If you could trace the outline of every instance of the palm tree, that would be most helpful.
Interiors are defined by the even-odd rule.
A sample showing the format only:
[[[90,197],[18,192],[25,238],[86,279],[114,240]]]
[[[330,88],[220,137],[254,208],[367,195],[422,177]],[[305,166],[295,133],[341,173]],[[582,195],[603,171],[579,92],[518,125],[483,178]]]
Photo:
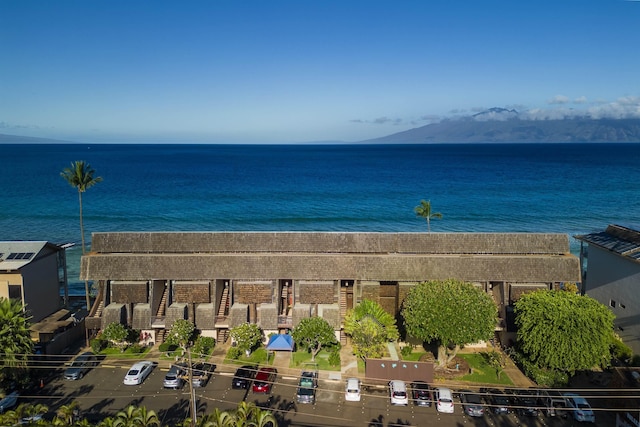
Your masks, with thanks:
[[[77,412],[77,408],[78,404],[74,401],[68,405],[62,405],[57,411],[53,423],[56,426],[63,426],[61,427],[69,426],[73,426],[75,422],[75,417]]]
[[[430,232],[430,219],[442,219],[442,214],[438,212],[432,212],[431,204],[430,201],[421,200],[420,205],[415,207],[414,210],[417,216],[424,218],[427,222],[428,228],[428,232]]]
[[[27,362],[27,356],[32,352],[33,344],[30,333],[29,326],[30,317],[25,315],[21,301],[0,297],[0,369],[26,366]]]
[[[76,161],[71,163],[71,167],[63,169],[61,175],[72,187],[77,188],[79,200],[79,212],[82,254],[85,255],[85,240],[83,220],[83,215],[82,194],[89,188],[102,181],[102,177],[94,177],[95,171],[89,164],[84,161]],[[90,299],[89,295],[88,282],[85,280],[85,289],[87,310],[90,310]]]

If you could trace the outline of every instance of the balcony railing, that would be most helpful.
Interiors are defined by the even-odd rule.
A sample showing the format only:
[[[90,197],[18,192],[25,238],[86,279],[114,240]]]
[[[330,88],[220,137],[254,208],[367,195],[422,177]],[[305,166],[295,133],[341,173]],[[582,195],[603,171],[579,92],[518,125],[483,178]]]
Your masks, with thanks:
[[[155,328],[164,328],[165,326],[165,316],[156,316],[152,318],[152,327]]]
[[[278,327],[280,328],[284,328],[291,327],[293,323],[292,321],[292,317],[290,316],[278,316]]]

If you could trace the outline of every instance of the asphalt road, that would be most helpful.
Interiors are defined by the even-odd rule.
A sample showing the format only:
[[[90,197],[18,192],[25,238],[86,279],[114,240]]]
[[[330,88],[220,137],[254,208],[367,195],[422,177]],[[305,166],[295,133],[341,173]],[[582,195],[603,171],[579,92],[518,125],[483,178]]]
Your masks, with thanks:
[[[296,379],[279,376],[269,395],[260,394],[231,388],[232,372],[215,372],[205,387],[194,389],[199,414],[212,412],[215,407],[224,410],[235,409],[238,402],[245,400],[272,410],[278,418],[280,426],[416,426],[435,425],[448,427],[475,426],[516,426],[557,427],[579,425],[573,421],[540,416],[533,418],[518,416],[514,414],[502,415],[487,414],[477,418],[465,416],[458,401],[453,414],[438,414],[434,407],[391,406],[387,389],[365,388],[361,402],[345,402],[344,397],[344,383],[337,381],[320,381],[315,405],[295,403]],[[107,416],[112,416],[129,405],[142,405],[158,414],[164,427],[178,425],[189,415],[189,385],[179,390],[164,389],[162,384],[166,369],[155,368],[143,384],[136,386],[126,386],[122,382],[129,365],[120,367],[104,364],[95,368],[78,381],[67,381],[63,379],[63,370],[56,371],[45,384],[23,400],[48,405],[52,413],[60,406],[74,401],[78,403],[82,416],[95,423]],[[614,425],[612,414],[605,414],[597,421],[597,425],[605,426]]]

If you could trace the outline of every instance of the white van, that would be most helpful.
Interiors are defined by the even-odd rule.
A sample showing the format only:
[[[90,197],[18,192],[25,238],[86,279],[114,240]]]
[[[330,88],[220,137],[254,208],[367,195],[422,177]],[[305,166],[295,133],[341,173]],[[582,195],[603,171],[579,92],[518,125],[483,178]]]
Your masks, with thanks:
[[[392,405],[408,405],[408,397],[406,385],[404,381],[398,380],[393,380],[389,382],[390,399]]]
[[[454,413],[454,407],[452,391],[447,388],[434,388],[434,397],[436,404],[436,408],[438,412],[445,413]]]

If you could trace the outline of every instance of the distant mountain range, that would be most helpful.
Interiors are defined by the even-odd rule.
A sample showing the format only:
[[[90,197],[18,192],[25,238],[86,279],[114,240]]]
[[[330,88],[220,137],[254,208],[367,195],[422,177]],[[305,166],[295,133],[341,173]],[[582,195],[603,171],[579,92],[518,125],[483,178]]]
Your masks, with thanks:
[[[364,143],[480,143],[527,142],[531,143],[586,142],[640,142],[640,119],[596,119],[585,117],[566,118],[555,120],[534,120],[521,118],[517,111],[498,108],[494,108],[471,116],[462,118],[450,119],[378,138],[362,141]]]
[[[47,138],[43,138],[23,136],[3,134],[0,134],[0,143],[69,143],[70,141],[59,140]]]

